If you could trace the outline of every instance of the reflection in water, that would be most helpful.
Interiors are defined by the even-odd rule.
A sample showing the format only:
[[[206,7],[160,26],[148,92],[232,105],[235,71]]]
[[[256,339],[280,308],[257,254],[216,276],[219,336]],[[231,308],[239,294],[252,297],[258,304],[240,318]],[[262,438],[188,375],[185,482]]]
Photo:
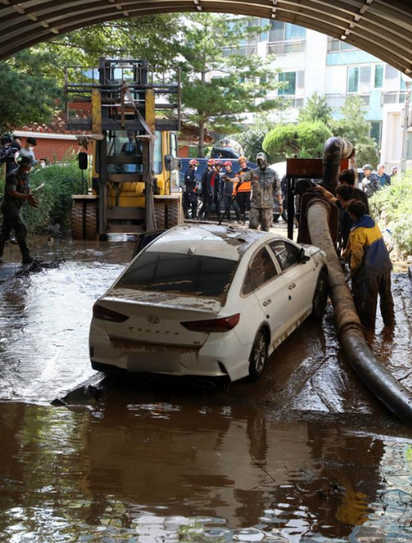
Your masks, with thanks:
[[[372,425],[366,433],[336,420],[320,425],[316,422],[276,422],[252,406],[236,406],[229,415],[226,408],[209,402],[198,411],[198,399],[184,399],[179,403],[153,402],[131,403],[132,393],[125,391],[127,403],[111,402],[99,410],[76,413],[62,409],[16,404],[0,405],[1,440],[8,445],[0,450],[0,533],[6,542],[77,541],[76,536],[82,534],[80,541],[135,541],[153,543],[160,541],[202,541],[205,537],[223,541],[315,541],[354,541],[366,534],[374,541],[389,534],[411,536],[412,497],[410,489],[410,438],[391,437],[400,430],[395,427],[382,437]],[[369,426],[364,419],[360,426]]]
[[[340,354],[331,311],[325,318],[323,329],[308,320],[272,356],[264,379],[254,384],[239,381],[227,392],[206,396],[173,387],[149,389],[137,383],[107,384],[102,400],[81,411],[52,408],[45,404],[92,374],[86,349],[92,303],[114,280],[130,257],[132,244],[63,244],[53,247],[67,262],[60,268],[0,285],[0,399],[7,403],[0,404],[0,543],[115,542],[154,543],[212,541],[321,542],[411,540],[412,501],[411,482],[412,434],[394,420],[360,384]],[[409,380],[411,353],[411,325],[404,299],[405,277],[394,280],[398,324],[390,337],[379,325],[373,340],[375,353],[402,379]]]

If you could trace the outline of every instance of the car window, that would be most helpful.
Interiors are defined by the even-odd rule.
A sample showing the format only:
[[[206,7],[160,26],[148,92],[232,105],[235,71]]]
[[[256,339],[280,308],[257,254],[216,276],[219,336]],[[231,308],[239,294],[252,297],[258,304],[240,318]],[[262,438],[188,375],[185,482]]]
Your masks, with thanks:
[[[162,292],[173,292],[177,293],[204,296],[219,296],[228,291],[239,261],[200,255],[147,251],[140,253],[117,283],[115,288],[130,288],[147,291]]]
[[[266,248],[263,248],[255,255],[251,263],[247,272],[241,294],[246,295],[260,287],[262,285],[273,279],[278,274],[274,263]]]
[[[300,262],[300,248],[294,246],[286,241],[276,240],[278,241],[271,242],[269,245],[280,265],[282,270],[283,271]]]

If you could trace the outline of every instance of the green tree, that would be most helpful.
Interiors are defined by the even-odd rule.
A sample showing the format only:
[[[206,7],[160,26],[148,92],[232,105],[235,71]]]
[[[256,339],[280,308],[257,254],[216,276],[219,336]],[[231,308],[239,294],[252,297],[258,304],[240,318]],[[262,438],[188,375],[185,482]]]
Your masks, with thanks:
[[[34,51],[25,50],[5,61],[0,63],[0,132],[9,131],[22,126],[37,123],[47,122],[58,109],[58,100],[62,95],[61,89],[54,79],[47,73],[54,60],[54,55],[41,51]]]
[[[332,119],[332,108],[328,106],[327,102],[325,97],[320,95],[316,92],[314,92],[307,102],[305,106],[300,109],[298,116],[298,122],[307,122],[320,121],[324,123],[325,125],[330,126]]]
[[[189,123],[198,127],[199,135],[199,156],[204,156],[204,130],[211,127],[216,132],[238,132],[245,113],[270,110],[277,107],[279,101],[267,99],[268,91],[277,89],[276,72],[268,68],[272,57],[264,61],[257,56],[244,56],[239,54],[242,41],[261,33],[261,28],[251,25],[251,20],[247,18],[224,17],[220,15],[207,13],[185,15],[186,21],[182,28],[183,42],[180,53],[184,59],[181,64],[182,70],[182,100],[184,108],[184,117]],[[229,55],[224,56],[224,50],[230,45]]]
[[[292,124],[279,124],[267,134],[263,142],[263,148],[274,161],[284,160],[286,158],[296,156],[300,158],[316,158],[322,156],[325,141],[332,136],[332,132],[325,124],[320,121],[303,122],[296,125]]]
[[[333,131],[335,136],[342,137],[349,140],[354,144],[361,143],[369,143],[370,123],[365,118],[364,107],[364,103],[361,97],[355,96],[349,96],[339,111],[341,118],[332,122]]]
[[[147,59],[152,67],[159,69],[165,69],[170,67],[178,53],[180,40],[181,18],[180,14],[168,14],[166,15],[155,15],[116,21],[111,21],[89,27],[70,33],[41,46],[52,52],[57,56],[59,65],[80,65],[84,67],[96,66],[100,57]]]

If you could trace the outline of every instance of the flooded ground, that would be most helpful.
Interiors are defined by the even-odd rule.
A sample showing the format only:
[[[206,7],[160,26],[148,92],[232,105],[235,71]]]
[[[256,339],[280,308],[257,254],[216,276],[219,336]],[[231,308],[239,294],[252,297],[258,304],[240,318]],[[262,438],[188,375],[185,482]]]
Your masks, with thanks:
[[[193,542],[361,542],[412,541],[412,430],[394,419],[361,384],[340,353],[330,308],[321,328],[308,320],[273,354],[265,377],[258,383],[237,382],[226,391],[195,388],[173,382],[147,383],[138,378],[125,381],[105,379],[95,391],[95,398],[71,395],[71,407],[55,407],[49,404],[92,375],[88,357],[88,332],[93,302],[111,284],[132,256],[133,243],[120,240],[107,243],[55,242],[52,247],[41,240],[36,252],[48,261],[56,256],[66,259],[60,267],[0,282],[0,542],[14,543],[100,542],[156,543]],[[393,334],[387,335],[380,321],[371,344],[377,357],[412,389],[412,327],[408,278],[399,274],[394,278],[397,324]],[[15,247],[4,258],[19,261]]]

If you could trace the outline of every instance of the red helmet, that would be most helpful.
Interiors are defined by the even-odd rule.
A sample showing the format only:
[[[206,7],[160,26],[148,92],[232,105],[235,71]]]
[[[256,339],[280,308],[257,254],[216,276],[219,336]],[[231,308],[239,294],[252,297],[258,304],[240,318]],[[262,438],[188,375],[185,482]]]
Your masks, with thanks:
[[[199,162],[197,160],[193,159],[191,161],[190,159],[189,165],[191,166],[195,166],[195,167],[199,166]]]
[[[208,158],[207,165],[211,165],[211,166],[215,165],[215,160],[211,158],[209,160]]]
[[[225,167],[229,166],[232,167],[232,163],[231,161],[227,161],[223,163],[224,168]]]
[[[238,164],[239,163],[243,161],[247,162],[247,158],[244,156],[240,156],[238,160]]]

